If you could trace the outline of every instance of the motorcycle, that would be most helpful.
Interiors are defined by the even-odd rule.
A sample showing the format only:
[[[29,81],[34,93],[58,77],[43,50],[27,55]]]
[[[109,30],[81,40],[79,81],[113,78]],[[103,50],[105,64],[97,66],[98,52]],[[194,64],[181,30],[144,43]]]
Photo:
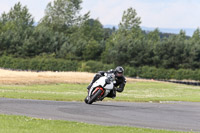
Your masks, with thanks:
[[[88,96],[86,97],[84,101],[85,101],[86,104],[92,104],[94,102],[98,101],[102,101],[110,92],[111,91],[114,89],[114,83],[116,82],[115,79],[115,75],[113,74],[104,74],[106,75],[101,77],[96,81],[95,81],[91,87],[88,92]]]

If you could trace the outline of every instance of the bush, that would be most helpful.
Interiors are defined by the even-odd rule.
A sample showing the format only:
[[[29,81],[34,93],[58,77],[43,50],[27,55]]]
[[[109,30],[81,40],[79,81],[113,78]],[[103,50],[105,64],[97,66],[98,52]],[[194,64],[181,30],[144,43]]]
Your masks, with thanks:
[[[81,71],[92,72],[96,73],[99,71],[106,71],[111,69],[115,69],[116,66],[112,64],[103,64],[102,62],[98,61],[93,61],[81,62],[69,60],[62,59],[58,59],[54,57],[40,56],[33,58],[29,58],[25,59],[21,58],[15,58],[6,56],[2,56],[1,58],[0,56],[0,67],[5,68],[23,70],[47,71]],[[134,77],[138,77],[150,79],[174,79],[181,80],[185,79],[190,80],[200,80],[200,70],[182,69],[177,70],[173,69],[168,69],[160,68],[145,66],[137,68],[129,66],[125,66],[125,76]]]
[[[44,71],[77,71],[79,66],[78,62],[76,61],[67,60],[61,59],[52,58],[40,57],[30,58],[25,59],[19,58],[15,58],[3,56],[3,57],[0,58],[0,67],[5,68],[14,69],[27,70]]]
[[[161,79],[166,80],[170,79],[185,80],[183,79],[190,80],[200,80],[199,76],[198,75],[200,74],[200,70],[183,69],[176,70],[174,69],[168,69],[152,67],[145,66],[140,68],[139,67],[139,72],[138,76],[142,78],[155,79]]]
[[[99,61],[95,61],[89,60],[91,61],[83,62],[81,64],[81,68],[79,68],[79,71],[96,72],[95,73],[99,71],[106,71],[112,69],[114,69],[114,65],[112,64],[103,64],[103,63]]]
[[[136,68],[127,66],[126,68],[125,66],[125,73],[123,73],[127,76],[132,77],[137,77],[139,72],[138,71]]]

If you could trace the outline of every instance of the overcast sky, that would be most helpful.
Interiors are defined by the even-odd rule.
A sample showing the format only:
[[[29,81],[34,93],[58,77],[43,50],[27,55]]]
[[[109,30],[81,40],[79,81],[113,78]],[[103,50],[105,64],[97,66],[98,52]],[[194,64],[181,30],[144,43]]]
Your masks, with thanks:
[[[141,26],[159,28],[195,28],[200,27],[200,0],[83,0],[82,7],[82,14],[90,10],[90,17],[96,19],[97,17],[104,26],[109,24],[114,25],[118,25],[121,19],[124,10],[128,9],[129,7],[133,7],[141,18],[142,22]],[[0,0],[0,15],[4,12],[8,12],[13,5],[19,1],[21,2],[23,6],[27,6],[30,12],[36,20],[34,21],[39,21],[44,15],[44,11],[48,3],[54,0]]]

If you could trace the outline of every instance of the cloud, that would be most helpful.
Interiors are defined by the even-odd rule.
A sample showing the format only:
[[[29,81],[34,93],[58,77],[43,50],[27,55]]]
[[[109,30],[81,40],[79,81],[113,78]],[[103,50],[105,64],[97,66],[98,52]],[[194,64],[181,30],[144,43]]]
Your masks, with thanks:
[[[154,3],[154,5],[150,4],[150,3],[145,5],[143,2],[143,6],[145,7],[143,11],[139,10],[140,15],[141,13],[143,23],[141,24],[146,25],[153,27],[157,27],[176,28],[196,28],[198,27],[200,23],[200,19],[198,13],[199,11],[200,13],[200,2],[194,2],[192,3],[186,0],[181,0],[183,1],[176,1],[169,3],[159,2],[161,3]],[[159,10],[159,7],[163,7],[161,8]]]
[[[82,5],[84,6],[83,9],[87,9],[86,8],[91,11],[91,17],[94,18],[99,18],[99,20],[100,20],[102,24],[111,24],[115,25],[119,24],[120,21],[124,10],[128,9],[127,8],[126,4],[128,4],[129,3],[123,4],[125,3],[121,0],[95,0],[95,4],[94,2],[92,6],[91,4],[89,8],[87,5],[88,4]],[[91,3],[91,0],[87,0],[90,1]],[[84,0],[83,3],[85,2]]]
[[[82,6],[83,8],[81,12],[83,14],[90,11],[91,18],[99,19],[102,24],[107,24],[118,25],[120,22],[124,11],[128,9],[129,7],[133,7],[141,18],[142,22],[142,26],[150,27],[167,28],[196,28],[200,26],[200,19],[199,15],[200,9],[200,0],[83,0]],[[36,20],[34,21],[39,21],[44,15],[45,8],[49,2],[54,1],[52,0],[7,0],[2,0],[0,6],[0,13],[1,15],[4,11],[7,12],[19,1],[21,2],[23,6],[27,6],[30,12]]]

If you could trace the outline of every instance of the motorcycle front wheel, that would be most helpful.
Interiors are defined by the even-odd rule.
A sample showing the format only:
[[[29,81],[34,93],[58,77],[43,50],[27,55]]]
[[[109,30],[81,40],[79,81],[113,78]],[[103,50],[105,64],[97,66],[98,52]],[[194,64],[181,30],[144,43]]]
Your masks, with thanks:
[[[88,103],[88,96],[84,99],[85,103]]]
[[[98,91],[88,99],[87,99],[87,96],[85,100],[85,103],[87,101],[87,104],[92,104],[101,94],[103,92],[101,89],[98,89]],[[87,100],[88,100],[88,101]]]

